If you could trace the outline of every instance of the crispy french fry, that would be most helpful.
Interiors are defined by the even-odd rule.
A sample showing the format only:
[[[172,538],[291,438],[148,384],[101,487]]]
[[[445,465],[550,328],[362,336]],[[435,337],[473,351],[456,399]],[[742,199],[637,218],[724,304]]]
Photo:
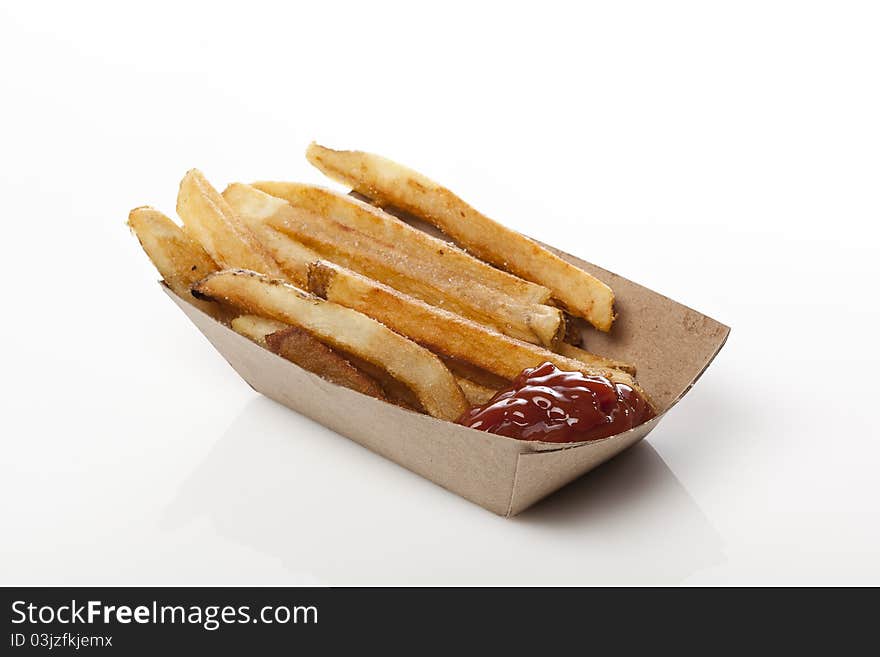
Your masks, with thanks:
[[[289,327],[267,335],[265,339],[269,349],[305,369],[318,375],[331,382],[379,399],[386,400],[386,396],[377,381],[360,370],[342,356],[316,338],[308,331],[300,327]]]
[[[176,294],[189,296],[191,284],[218,269],[215,263],[199,244],[192,239],[175,223],[161,212],[150,207],[140,207],[132,210],[129,215],[128,224],[137,237],[142,247],[166,283]],[[201,309],[216,317],[221,311],[215,304],[208,302],[195,302]]]
[[[484,404],[492,398],[497,391],[496,390],[482,385],[461,377],[456,377],[457,382],[465,395],[469,403],[473,406]]]
[[[516,340],[454,314],[432,306],[352,271],[325,261],[320,261],[309,266],[309,290],[321,297],[367,314],[389,327],[438,353],[469,362],[506,379],[513,379],[523,370],[547,361],[564,370],[582,372],[588,375],[605,376],[613,381],[638,388],[632,376],[619,370],[589,365],[531,344]]]
[[[250,186],[236,183],[225,189],[223,196],[241,219],[263,243],[286,272],[297,272],[293,282],[300,282],[309,263],[319,259],[318,255],[359,272],[427,302],[493,327],[505,334],[534,343],[555,346],[560,340],[563,329],[561,311],[557,308],[534,303],[524,304],[497,291],[463,277],[457,271],[410,255],[399,243],[389,244],[377,238],[371,210],[358,201],[325,189],[303,185],[287,186],[289,196],[303,199],[308,208],[298,207]],[[366,215],[361,222],[340,221],[336,217],[340,215]],[[365,223],[369,230],[362,230]]]
[[[572,359],[577,360],[588,365],[603,368],[611,368],[623,371],[633,375],[636,375],[636,368],[633,364],[623,361],[607,358],[590,352],[581,348],[565,343],[560,343],[556,350],[559,354]]]
[[[497,375],[466,361],[441,354],[438,354],[443,362],[458,379],[463,378],[490,389],[497,390],[508,386],[510,379],[503,377]]]
[[[168,285],[178,294],[188,294],[191,284],[203,278],[219,268],[199,244],[192,239],[175,223],[168,217],[156,209],[146,206],[133,209],[129,215],[128,224],[134,232],[146,253]]]
[[[253,229],[254,234],[279,265],[289,281],[299,286],[305,286],[307,279],[307,268],[309,263],[321,258],[321,255],[283,234],[266,225]]]
[[[355,355],[383,369],[412,389],[426,411],[433,416],[454,421],[467,409],[466,399],[451,373],[436,355],[363,314],[335,303],[324,301],[279,279],[273,279],[252,271],[240,270],[226,270],[211,275],[193,286],[193,293],[199,297],[228,303],[246,312],[264,316],[304,328],[330,346]]]
[[[356,367],[379,383],[388,401],[402,407],[422,413],[426,412],[423,406],[411,389],[401,382],[390,375],[387,371],[345,351],[339,352]]]
[[[267,348],[266,336],[272,333],[286,329],[291,327],[289,325],[279,321],[255,315],[240,315],[231,320],[230,325],[236,332]]]
[[[614,296],[611,288],[591,275],[565,261],[530,239],[494,221],[477,211],[447,189],[415,171],[380,156],[358,151],[336,151],[312,143],[307,150],[307,159],[328,176],[349,185],[355,190],[382,205],[393,205],[436,226],[473,254],[499,267],[549,288],[555,297],[571,313],[584,318],[600,330],[609,332],[614,318],[613,309]]]
[[[274,217],[290,208],[289,203],[277,197],[272,196],[247,185],[235,183],[226,188],[221,195],[242,222],[252,233],[284,271],[290,281],[298,286],[304,287],[307,283],[308,264],[322,258],[320,254],[272,227],[269,222]]]
[[[252,233],[239,219],[220,194],[213,188],[200,171],[193,169],[186,174],[181,182],[177,202],[177,212],[184,224],[187,233],[198,241],[218,265],[229,268],[247,268],[270,276],[283,277],[283,272]]]
[[[254,315],[241,315],[231,320],[231,327],[237,332],[306,369],[336,383],[413,410],[422,411],[421,405],[409,388],[387,374],[384,370],[349,354],[332,349],[304,330],[276,320]],[[305,336],[298,336],[285,342],[283,354],[280,345],[271,345],[267,339],[272,334],[287,330],[296,328],[305,332]],[[368,380],[363,380],[356,374],[352,375],[347,367],[339,363],[339,359],[349,363]],[[325,357],[326,353],[325,349],[330,349],[333,355]],[[378,392],[368,381],[378,384]],[[336,376],[336,369],[341,370],[341,376]],[[346,385],[350,377],[352,385]]]
[[[547,288],[527,281],[488,265],[451,244],[433,237],[374,207],[349,196],[318,187],[296,183],[263,181],[251,184],[255,188],[288,201],[292,205],[326,217],[333,217],[339,224],[372,236],[382,243],[393,247],[396,252],[401,253],[435,268],[453,272],[458,276],[496,290],[525,304],[542,304],[549,300],[550,292]]]
[[[331,381],[382,399],[387,395],[394,403],[419,410],[420,405],[409,390],[376,366],[346,354],[343,358],[304,330],[275,320],[253,315],[240,315],[230,322],[234,330],[264,347]],[[482,404],[488,401],[505,382],[491,380],[479,383],[458,374],[450,367],[458,384],[470,405]],[[351,362],[352,367],[378,386],[378,391],[359,390],[356,386],[347,384],[347,369],[342,365],[343,375],[337,380],[325,370],[335,368],[336,363],[325,363],[324,352],[314,342],[332,352],[334,356],[345,362]],[[301,332],[291,344],[282,349],[279,341],[286,332],[294,330]],[[475,375],[472,367],[461,371],[470,376]]]

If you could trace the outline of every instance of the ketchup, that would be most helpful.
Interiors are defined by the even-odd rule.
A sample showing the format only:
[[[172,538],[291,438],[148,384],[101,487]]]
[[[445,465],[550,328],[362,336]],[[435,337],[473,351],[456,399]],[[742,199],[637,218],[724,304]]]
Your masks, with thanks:
[[[560,370],[549,361],[534,368],[525,369],[513,382],[510,388],[499,391],[485,404],[476,406],[463,414],[458,423],[468,427],[527,441],[542,441],[560,443],[596,440],[625,431],[654,417],[654,410],[641,394],[628,385],[613,382],[603,376],[589,376],[577,371],[573,372]]]

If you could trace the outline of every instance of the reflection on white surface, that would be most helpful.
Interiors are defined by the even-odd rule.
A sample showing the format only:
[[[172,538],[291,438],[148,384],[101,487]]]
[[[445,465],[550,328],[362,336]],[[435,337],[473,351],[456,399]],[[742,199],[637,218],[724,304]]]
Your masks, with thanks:
[[[709,522],[653,448],[644,442],[513,519],[504,520],[420,478],[321,427],[302,435],[291,432],[293,413],[262,397],[250,402],[184,484],[163,518],[162,527],[173,530],[208,520],[222,537],[281,562],[291,571],[310,570],[320,581],[330,584],[397,581],[412,582],[593,582],[644,581],[675,583],[721,559],[721,541]],[[445,521],[454,513],[462,522]]]
[[[721,538],[691,497],[649,442],[643,441],[613,460],[569,485],[522,514],[517,520],[542,528],[549,528],[584,546],[584,559],[590,559],[590,541],[597,535],[602,537],[604,551],[621,550],[628,571],[626,581],[642,581],[656,577],[656,581],[675,583],[707,567],[719,564],[723,559]],[[608,577],[608,581],[618,581],[618,572]]]

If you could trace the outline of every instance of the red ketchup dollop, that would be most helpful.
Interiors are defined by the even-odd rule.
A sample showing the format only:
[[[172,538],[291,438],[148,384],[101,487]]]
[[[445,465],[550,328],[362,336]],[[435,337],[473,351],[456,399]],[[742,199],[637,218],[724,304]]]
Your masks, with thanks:
[[[580,372],[563,371],[548,361],[536,367],[524,370],[512,383],[511,387],[499,391],[485,404],[473,407],[459,418],[458,423],[468,427],[521,440],[563,443],[595,440],[620,433],[651,419],[656,414],[645,398],[630,386],[613,382],[603,376],[589,376]]]

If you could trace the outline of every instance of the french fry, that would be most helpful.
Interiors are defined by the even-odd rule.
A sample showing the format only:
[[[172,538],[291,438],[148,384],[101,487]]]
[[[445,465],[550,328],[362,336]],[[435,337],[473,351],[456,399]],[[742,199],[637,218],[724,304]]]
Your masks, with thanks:
[[[291,327],[289,325],[279,321],[255,315],[240,315],[231,320],[230,325],[236,332],[250,339],[263,347],[268,348],[266,336],[272,333],[286,329]]]
[[[290,206],[286,201],[259,191],[249,186],[234,182],[221,195],[239,219],[252,233],[281,268],[291,282],[303,288],[307,283],[308,264],[322,258],[320,254],[275,229],[269,224],[269,220]]]
[[[454,314],[432,306],[352,271],[325,261],[320,261],[309,266],[309,290],[320,297],[366,314],[402,334],[440,354],[469,362],[501,377],[512,380],[524,370],[548,361],[561,369],[606,377],[615,382],[625,384],[640,390],[630,374],[616,369],[593,366],[558,354],[529,343],[516,340]]]
[[[636,366],[627,362],[608,358],[594,354],[581,348],[565,343],[560,343],[556,350],[560,354],[568,358],[574,359],[591,366],[621,370],[635,376],[636,372]]]
[[[308,209],[296,206],[251,186],[235,183],[223,191],[223,197],[287,272],[296,272],[295,282],[300,283],[309,263],[319,259],[318,255],[371,277],[433,305],[458,313],[479,323],[491,326],[508,335],[534,343],[555,346],[560,340],[563,330],[561,310],[540,304],[524,304],[490,288],[463,277],[456,271],[410,256],[399,243],[389,244],[376,237],[371,212],[360,202],[324,189],[300,185],[290,185],[287,196],[306,199]],[[339,214],[365,214],[366,222],[346,222],[336,219]],[[368,231],[361,230],[366,223]]]
[[[140,207],[132,210],[129,215],[128,224],[137,237],[142,247],[168,286],[179,296],[189,296],[190,285],[218,269],[215,263],[199,244],[192,239],[175,223],[168,217],[159,211],[150,207]],[[215,304],[208,302],[195,302],[201,309],[216,317],[221,311]]]
[[[460,277],[499,291],[505,295],[526,304],[542,304],[549,300],[550,292],[547,288],[527,281],[486,264],[447,242],[433,237],[374,207],[349,196],[319,187],[296,183],[263,181],[251,184],[255,188],[288,201],[292,206],[308,210],[320,216],[333,217],[340,225],[371,235],[385,245],[392,245],[396,251],[438,269],[454,272]]]
[[[388,401],[402,407],[422,413],[426,413],[424,407],[410,388],[390,375],[383,369],[355,356],[348,352],[340,351],[340,353],[356,367],[379,383]]]
[[[339,383],[348,387],[413,410],[423,411],[421,405],[410,389],[389,375],[382,369],[347,353],[332,349],[304,330],[305,335],[284,342],[284,354],[280,345],[271,345],[267,339],[272,334],[295,328],[282,322],[254,315],[241,315],[233,319],[230,324],[235,331],[308,370],[334,382],[333,375],[338,368],[343,371]],[[356,375],[349,376],[348,368],[337,362],[338,358],[347,362],[358,372],[364,375],[366,382]],[[368,381],[378,384],[378,392]],[[333,353],[327,357],[326,348]],[[351,379],[351,385],[346,385],[347,379]]]
[[[135,234],[144,250],[166,283],[178,294],[189,294],[190,285],[219,268],[199,244],[192,239],[175,223],[168,217],[156,209],[146,206],[133,209],[129,215],[128,224]]]
[[[270,334],[265,339],[269,349],[305,369],[318,375],[331,382],[382,400],[387,400],[383,390],[375,380],[360,370],[342,356],[313,336],[310,332],[300,327],[290,327]]]
[[[457,378],[463,378],[490,389],[496,390],[509,386],[510,379],[499,376],[468,362],[442,354],[438,354],[444,363]]]
[[[252,233],[242,223],[220,194],[213,188],[200,171],[193,169],[186,174],[181,182],[177,202],[177,212],[184,224],[187,233],[198,241],[217,264],[226,268],[247,268],[273,277],[284,277],[283,272]]]
[[[283,270],[288,280],[296,285],[304,287],[307,281],[307,269],[309,263],[321,258],[321,256],[313,250],[266,225],[253,228],[254,234]]]
[[[473,406],[485,404],[488,401],[496,394],[496,390],[482,385],[461,377],[456,377],[457,382],[465,395],[469,403]]]
[[[328,176],[346,184],[381,205],[392,205],[433,224],[474,255],[503,269],[550,289],[555,299],[573,314],[584,318],[600,330],[609,332],[614,318],[613,309],[614,296],[611,288],[591,275],[565,261],[530,239],[496,222],[477,211],[447,189],[415,171],[380,156],[358,151],[336,151],[312,143],[307,150],[307,159]]]
[[[194,285],[193,292],[197,297],[228,303],[246,312],[264,316],[306,329],[323,342],[344,352],[353,354],[382,369],[412,389],[425,411],[434,417],[454,421],[468,408],[467,401],[451,373],[437,356],[378,322],[359,312],[331,302],[326,302],[282,280],[270,278],[253,271],[239,270],[226,270],[211,275]]]

